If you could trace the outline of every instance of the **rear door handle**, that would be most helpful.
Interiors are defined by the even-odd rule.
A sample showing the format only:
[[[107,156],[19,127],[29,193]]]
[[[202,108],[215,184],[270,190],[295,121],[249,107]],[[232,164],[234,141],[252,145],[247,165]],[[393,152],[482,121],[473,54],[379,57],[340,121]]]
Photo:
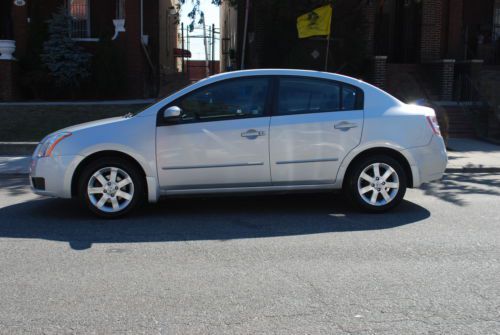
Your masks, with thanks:
[[[241,136],[244,137],[251,139],[261,136],[265,136],[265,132],[263,131],[259,131],[254,129],[250,129],[245,132],[241,133]]]
[[[341,121],[343,122],[336,123],[334,126],[335,129],[343,130],[344,131],[349,130],[349,129],[358,127],[359,126],[355,123],[348,122],[346,121]]]

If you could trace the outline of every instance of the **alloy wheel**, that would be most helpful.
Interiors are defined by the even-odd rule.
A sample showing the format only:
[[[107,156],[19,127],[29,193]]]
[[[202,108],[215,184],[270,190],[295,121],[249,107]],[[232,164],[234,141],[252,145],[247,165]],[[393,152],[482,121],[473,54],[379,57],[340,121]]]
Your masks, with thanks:
[[[359,194],[364,202],[372,206],[383,206],[388,204],[395,199],[399,191],[400,186],[399,177],[395,169],[385,163],[373,163],[364,168],[359,176],[357,184]]]
[[[92,205],[96,207],[99,210],[108,213],[114,213],[122,210],[129,206],[134,196],[134,184],[132,179],[127,172],[122,169],[115,167],[104,167],[95,172],[90,178],[87,187],[87,194]]]

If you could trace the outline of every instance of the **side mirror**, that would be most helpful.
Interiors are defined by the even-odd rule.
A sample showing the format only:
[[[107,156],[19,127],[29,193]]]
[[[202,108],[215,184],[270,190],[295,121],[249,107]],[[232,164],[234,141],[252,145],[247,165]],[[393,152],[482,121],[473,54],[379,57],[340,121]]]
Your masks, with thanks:
[[[182,110],[179,107],[175,106],[171,106],[163,111],[163,118],[166,120],[170,121],[174,121],[180,119]]]

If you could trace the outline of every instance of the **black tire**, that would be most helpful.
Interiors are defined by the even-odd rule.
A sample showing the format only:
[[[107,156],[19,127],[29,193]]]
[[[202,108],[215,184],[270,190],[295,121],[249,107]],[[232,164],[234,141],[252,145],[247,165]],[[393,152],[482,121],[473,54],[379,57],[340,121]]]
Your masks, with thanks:
[[[129,213],[138,207],[143,203],[146,196],[145,180],[140,170],[132,163],[125,159],[118,157],[109,157],[105,158],[101,158],[91,162],[86,166],[84,168],[79,178],[78,185],[78,196],[82,205],[94,214],[102,218],[111,219],[121,217]],[[87,191],[87,188],[91,179],[95,173],[106,168],[117,168],[125,172],[129,176],[132,181],[133,192],[132,197],[126,206],[122,209],[116,211],[110,212],[105,211],[98,208],[93,204]],[[125,202],[126,202],[126,199],[117,198]],[[99,193],[96,197],[100,197]]]
[[[378,155],[368,156],[357,161],[348,173],[347,179],[344,185],[345,191],[348,195],[352,203],[358,208],[364,211],[369,212],[379,213],[387,211],[395,207],[401,203],[406,192],[407,184],[407,176],[401,164],[395,159],[386,155],[380,154]],[[360,179],[360,176],[365,169],[376,163],[381,163],[381,170],[385,172],[384,166],[389,166],[395,171],[396,177],[391,176],[386,183],[392,183],[397,179],[399,186],[396,194],[396,189],[389,189],[381,185],[382,178],[379,176],[380,182],[374,180],[373,185],[364,179]],[[365,198],[371,197],[373,193],[377,193],[376,205],[368,202],[363,197],[359,188],[370,187],[374,190],[365,193]],[[382,189],[387,192],[386,194],[392,195],[391,200],[388,202],[384,199],[382,193],[378,192]],[[368,170],[368,176],[375,177],[375,174],[370,174]],[[381,171],[380,175],[384,174]],[[358,188],[359,179],[360,184]]]

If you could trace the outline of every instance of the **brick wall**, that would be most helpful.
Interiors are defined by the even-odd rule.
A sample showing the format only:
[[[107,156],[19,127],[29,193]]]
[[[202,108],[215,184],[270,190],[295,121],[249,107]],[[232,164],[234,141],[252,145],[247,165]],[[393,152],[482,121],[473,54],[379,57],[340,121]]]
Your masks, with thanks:
[[[146,66],[147,66],[144,54],[141,44],[140,9],[140,0],[126,0],[126,31],[123,35],[124,40],[121,46],[125,53],[127,73],[127,95],[130,97],[140,97],[144,96],[145,90],[145,73],[147,70]]]
[[[109,38],[114,32],[114,26],[111,19],[115,17],[116,8],[114,1],[90,0],[90,8],[91,30],[91,37],[97,38],[101,38],[105,36]]]
[[[432,87],[435,94],[437,100],[444,101],[449,101],[453,100],[453,93],[455,73],[455,59],[442,59],[426,63],[425,66],[429,75],[429,78],[433,84]]]
[[[368,57],[372,57],[374,51],[374,47],[375,29],[376,19],[377,5],[375,1],[369,1],[363,8],[363,13],[365,20],[365,52]]]
[[[13,5],[11,12],[13,23],[14,38],[16,41],[16,49],[15,56],[19,57],[25,54],[27,45],[28,33],[27,10],[27,5],[19,6]]]
[[[445,59],[440,61],[440,99],[444,101],[448,101],[452,100],[453,90],[454,74],[455,60],[449,59]]]
[[[420,58],[422,62],[430,61],[439,59],[441,55],[442,20],[442,0],[422,0],[422,14],[421,33],[420,54]]]
[[[374,56],[372,62],[372,67],[371,76],[370,80],[372,84],[383,89],[387,88],[386,87],[387,67],[387,56]]]
[[[149,36],[149,41],[148,48],[152,61],[156,67],[159,62],[159,0],[144,0],[144,34]]]
[[[206,62],[203,60],[187,60],[187,64],[189,75],[189,82],[195,82],[204,78],[206,78]],[[220,61],[209,61],[209,69],[210,75],[220,73]],[[211,73],[212,68],[216,72]]]
[[[463,36],[463,0],[450,0],[446,9],[448,13],[447,24],[448,29],[447,33],[445,37],[445,45],[444,56],[448,58],[460,59],[464,57]]]
[[[16,100],[17,96],[17,89],[16,85],[17,81],[16,79],[17,73],[17,62],[9,60],[0,60],[0,101],[9,101]]]

